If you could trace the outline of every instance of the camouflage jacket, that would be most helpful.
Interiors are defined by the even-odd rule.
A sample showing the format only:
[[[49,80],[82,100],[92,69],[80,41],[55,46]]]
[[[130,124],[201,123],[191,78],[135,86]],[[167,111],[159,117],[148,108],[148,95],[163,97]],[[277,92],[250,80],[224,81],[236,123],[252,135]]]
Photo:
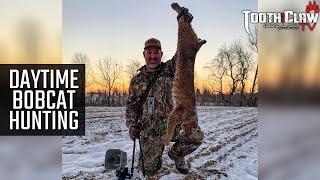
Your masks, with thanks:
[[[135,123],[141,111],[141,136],[146,137],[154,137],[159,136],[164,134],[166,129],[166,121],[169,114],[173,107],[173,103],[171,91],[172,91],[172,83],[174,75],[175,56],[170,60],[166,61],[165,63],[161,62],[160,67],[157,71],[151,73],[146,71],[146,65],[142,66],[139,70],[140,72],[135,76],[131,80],[129,88],[129,95],[127,100],[126,111],[126,124],[129,129]],[[146,95],[146,100],[142,105],[142,109],[140,106],[140,102],[142,98],[146,92],[147,87],[149,83],[155,76],[158,76],[154,82],[147,96]],[[153,105],[150,107],[150,103]]]

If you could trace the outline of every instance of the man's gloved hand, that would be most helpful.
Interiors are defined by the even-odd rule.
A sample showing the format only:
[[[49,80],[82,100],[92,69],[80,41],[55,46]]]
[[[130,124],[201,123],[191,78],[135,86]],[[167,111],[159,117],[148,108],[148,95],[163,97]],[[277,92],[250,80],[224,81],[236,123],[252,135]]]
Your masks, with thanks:
[[[130,127],[129,131],[130,137],[133,141],[138,138],[139,138],[140,134],[140,130],[141,124],[139,123],[136,124]]]
[[[180,17],[183,16],[184,16],[184,17],[187,22],[191,22],[193,20],[193,16],[192,15],[187,8],[182,7],[182,9],[180,13],[177,17],[178,21]]]

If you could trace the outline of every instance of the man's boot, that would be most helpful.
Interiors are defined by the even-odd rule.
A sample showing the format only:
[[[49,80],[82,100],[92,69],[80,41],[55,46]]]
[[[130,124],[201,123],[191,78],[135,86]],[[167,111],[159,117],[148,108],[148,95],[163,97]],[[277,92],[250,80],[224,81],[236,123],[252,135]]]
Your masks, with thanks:
[[[188,173],[190,169],[190,167],[186,162],[184,157],[176,157],[176,158],[171,155],[169,154],[171,153],[168,153],[169,157],[176,162],[175,163],[176,168],[180,173],[184,174],[188,174]]]

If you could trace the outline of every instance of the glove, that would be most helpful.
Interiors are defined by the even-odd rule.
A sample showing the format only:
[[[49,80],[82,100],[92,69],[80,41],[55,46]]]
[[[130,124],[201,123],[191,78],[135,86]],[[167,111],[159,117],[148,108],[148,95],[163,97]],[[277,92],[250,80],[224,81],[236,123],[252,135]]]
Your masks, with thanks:
[[[135,139],[139,138],[140,134],[140,126],[142,125],[137,124],[132,126],[131,126],[129,130],[129,134],[131,139],[134,141]]]
[[[180,17],[183,16],[184,16],[184,17],[187,22],[191,22],[193,19],[193,17],[191,13],[188,12],[190,11],[186,8],[182,7],[182,9],[180,13],[177,17],[178,21]]]

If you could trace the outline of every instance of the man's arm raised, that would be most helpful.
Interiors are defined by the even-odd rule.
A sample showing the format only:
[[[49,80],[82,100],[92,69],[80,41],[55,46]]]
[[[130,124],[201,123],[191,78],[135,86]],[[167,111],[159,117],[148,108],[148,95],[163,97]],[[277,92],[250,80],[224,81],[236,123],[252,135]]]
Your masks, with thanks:
[[[169,60],[165,62],[165,66],[169,69],[170,73],[172,73],[174,76],[175,70],[175,65],[177,54],[176,52],[175,55]]]

